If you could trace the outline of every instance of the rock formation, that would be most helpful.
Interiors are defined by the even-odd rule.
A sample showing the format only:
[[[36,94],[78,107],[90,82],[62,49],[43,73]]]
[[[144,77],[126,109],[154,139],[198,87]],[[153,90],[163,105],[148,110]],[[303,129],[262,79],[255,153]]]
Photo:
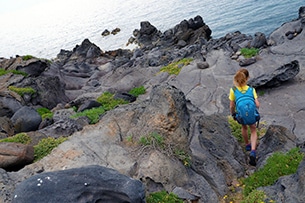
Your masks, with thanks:
[[[234,74],[240,67],[240,57],[234,57],[241,48],[257,47],[260,51],[254,60],[245,67],[249,70],[251,79],[250,84],[257,88],[261,105],[260,111],[262,119],[268,124],[267,134],[259,141],[258,151],[259,155],[257,169],[263,166],[266,158],[276,151],[285,152],[294,147],[304,147],[305,137],[303,124],[305,120],[304,107],[304,52],[305,32],[304,7],[299,10],[299,18],[284,24],[267,37],[259,32],[253,37],[238,32],[230,33],[219,39],[211,39],[211,31],[200,16],[182,22],[163,33],[148,22],[141,22],[141,28],[134,31],[134,42],[140,46],[134,50],[125,50],[103,51],[87,39],[71,51],[61,50],[56,59],[50,62],[43,59],[32,59],[25,61],[20,57],[0,60],[0,67],[6,70],[21,70],[29,75],[6,74],[0,77],[0,94],[1,138],[8,137],[18,132],[27,132],[33,139],[31,145],[46,137],[65,137],[69,138],[41,160],[34,163],[22,162],[25,167],[15,172],[0,169],[0,202],[17,202],[36,201],[37,188],[42,189],[46,199],[63,198],[62,191],[56,191],[54,186],[38,187],[42,179],[48,177],[61,183],[63,187],[70,188],[64,201],[88,201],[114,199],[118,202],[143,202],[143,188],[148,193],[163,190],[175,193],[180,197],[190,201],[205,202],[219,202],[229,191],[229,187],[239,178],[244,177],[247,166],[247,156],[231,133],[227,119],[229,112],[228,94]],[[271,198],[281,202],[303,202],[305,194],[302,189],[304,174],[302,169],[305,161],[300,164],[297,174],[282,178],[273,186],[262,188]],[[75,113],[71,106],[86,109],[98,106],[96,98],[106,91],[115,93],[117,97],[129,100],[130,104],[119,106],[101,116],[98,123],[92,125],[85,119],[71,119],[70,115]],[[102,174],[105,172],[114,173],[116,177],[114,181],[125,179],[117,189],[112,188],[111,195],[103,189],[108,185],[95,180],[92,174]],[[170,75],[159,70],[171,62],[190,57],[194,59],[190,64],[184,67],[178,75]],[[39,107],[51,108],[54,113],[53,120],[40,121],[31,110]],[[161,145],[152,144],[145,146],[138,144],[142,136],[162,136]],[[35,94],[19,95],[9,90],[11,86],[22,87],[26,86],[35,89]],[[146,94],[133,98],[127,95],[128,91],[142,85],[146,88]],[[290,31],[297,31],[292,39],[285,34]],[[129,182],[134,190],[125,190]],[[104,195],[100,196],[96,188],[91,185],[97,186]],[[80,177],[81,181],[70,179],[75,176]],[[25,188],[30,188],[30,193],[25,192]],[[26,113],[17,116],[21,110]],[[49,191],[54,191],[49,197]]]

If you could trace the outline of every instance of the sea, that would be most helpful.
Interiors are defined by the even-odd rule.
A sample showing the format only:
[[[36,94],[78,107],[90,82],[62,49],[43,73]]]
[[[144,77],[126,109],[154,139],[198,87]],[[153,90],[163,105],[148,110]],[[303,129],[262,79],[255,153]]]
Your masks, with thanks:
[[[143,21],[148,21],[159,30],[163,32],[173,27],[182,21],[190,19],[200,15],[212,31],[212,38],[216,39],[224,36],[228,33],[238,31],[248,35],[253,35],[257,32],[262,32],[267,36],[284,23],[292,20],[298,18],[298,11],[301,6],[305,6],[305,0],[63,0],[0,0],[0,57],[9,58],[18,55],[31,55],[40,58],[44,58],[51,59],[56,58],[61,49],[67,50],[71,50],[77,45],[81,44],[84,39],[88,39],[99,47],[104,51],[114,50],[119,48],[128,49],[135,49],[134,45],[127,46],[128,39],[132,36],[135,29],[140,29],[140,23]],[[121,29],[119,33],[106,36],[102,36],[102,31],[107,30],[111,31],[117,28]]]

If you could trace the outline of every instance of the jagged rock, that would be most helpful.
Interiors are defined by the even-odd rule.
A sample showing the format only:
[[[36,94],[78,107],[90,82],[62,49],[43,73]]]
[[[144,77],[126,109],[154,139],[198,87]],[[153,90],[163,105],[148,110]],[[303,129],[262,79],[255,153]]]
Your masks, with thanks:
[[[120,28],[116,28],[112,30],[111,33],[111,34],[115,35],[121,31],[121,29]]]
[[[3,138],[9,137],[13,135],[14,135],[14,131],[13,124],[9,118],[7,117],[0,117],[0,139]]]
[[[48,137],[70,136],[69,139],[53,150],[51,154],[38,162],[28,165],[16,173],[0,173],[0,184],[4,191],[0,192],[6,202],[11,202],[12,194],[5,190],[14,188],[20,181],[42,171],[60,170],[94,164],[98,164],[116,169],[126,175],[142,180],[149,192],[164,189],[170,192],[177,186],[189,193],[188,198],[199,197],[198,202],[219,202],[227,191],[232,180],[244,175],[245,169],[243,164],[247,163],[245,155],[231,136],[226,117],[229,113],[228,93],[235,73],[240,67],[237,61],[231,59],[232,54],[237,53],[241,48],[250,46],[256,39],[239,32],[230,33],[219,39],[209,39],[209,28],[198,18],[183,21],[173,28],[162,33],[147,24],[147,30],[141,34],[139,30],[133,33],[139,38],[147,33],[147,46],[141,46],[135,51],[118,49],[104,53],[87,39],[70,52],[62,50],[58,56],[40,76],[58,77],[70,105],[74,102],[79,106],[89,99],[93,100],[106,91],[117,93],[127,92],[133,88],[144,85],[148,93],[139,97],[135,103],[119,106],[100,117],[100,121],[94,125],[88,125],[88,120],[81,118],[71,121],[65,117],[52,124],[30,134],[34,138]],[[305,39],[305,32],[301,31],[293,40],[286,39],[285,32],[304,29],[304,18],[284,24],[267,38],[269,47],[262,46],[256,62],[246,67],[250,73],[250,78],[264,89],[264,93],[258,89],[261,104],[260,111],[263,120],[270,124],[283,125],[297,137],[301,147],[305,145],[304,116],[303,94],[305,73],[301,67],[305,67],[303,46]],[[185,167],[183,163],[174,158],[169,159],[167,155],[161,151],[147,147],[143,148],[137,145],[139,138],[153,132],[159,133],[172,143],[182,148],[192,157],[191,167]],[[7,91],[7,86],[15,85],[28,80],[22,76],[1,75],[1,97],[13,98],[3,102],[18,101],[21,105],[38,105],[39,100],[32,98],[26,99]],[[196,62],[185,65],[177,76],[160,71],[161,67],[185,57],[195,58]],[[209,64],[209,68],[199,69],[197,65],[202,62]],[[11,114],[15,111],[11,107],[1,112]],[[5,62],[17,64],[17,60],[22,63],[21,59],[17,58]],[[177,45],[180,39],[187,43],[183,48]],[[223,143],[230,143],[226,153],[224,153]],[[277,133],[286,133],[284,130]],[[267,156],[261,153],[261,157]]]
[[[267,73],[260,76],[249,81],[249,84],[254,87],[274,87],[278,86],[284,82],[285,82],[293,78],[298,74],[300,70],[299,63],[297,60],[294,60],[289,63],[282,66],[278,68],[272,72]]]
[[[36,76],[38,76],[48,68],[49,64],[47,62],[40,59],[36,59],[36,60],[32,62],[30,61],[27,65],[23,66],[18,66],[17,65],[16,70],[24,72],[28,74],[28,76],[38,77]]]
[[[239,62],[239,65],[242,67],[250,65],[256,62],[256,58],[252,57],[252,58],[241,59]]]
[[[110,31],[107,29],[105,29],[102,33],[101,35],[103,36],[107,36],[110,35]]]
[[[69,101],[68,97],[65,94],[64,86],[60,81],[58,77],[46,76],[41,76],[34,78],[30,77],[25,79],[19,84],[18,83],[17,87],[32,87],[37,92],[33,95],[31,95],[31,98],[26,101],[24,101],[28,104],[36,105],[40,105],[46,108],[51,109],[57,106],[58,103],[65,103]]]
[[[122,174],[112,169],[96,165],[85,167],[59,171],[42,173],[31,177],[19,184],[14,193],[13,203],[30,202],[105,202],[128,203],[145,203],[145,190],[142,183],[138,180],[133,179]]]
[[[41,116],[38,113],[34,108],[26,106],[25,106],[21,108],[12,116],[11,120],[13,124],[14,128],[14,129],[16,133],[33,131],[38,130],[38,128],[42,120]]]
[[[260,48],[266,45],[267,45],[267,40],[265,34],[261,33],[262,32],[258,32],[254,34],[254,38],[251,43],[250,46],[251,47],[256,48]]]
[[[33,162],[34,158],[34,150],[33,146],[18,143],[4,142],[0,142],[0,168],[2,168],[8,170],[18,170],[28,164]]]
[[[2,92],[1,91],[0,102],[0,116],[3,117],[8,117],[8,118],[12,117],[15,112],[22,107],[21,101],[19,101],[7,92],[8,93]],[[19,98],[21,99],[20,96]]]
[[[274,125],[270,125],[267,130],[264,136],[259,141],[259,145],[257,149],[259,160],[258,158],[257,166],[258,168],[262,166],[270,155],[275,152],[282,152],[286,153],[287,152],[291,149],[296,147],[298,143],[297,144],[297,139],[295,135],[292,133],[286,128],[282,126]]]
[[[44,134],[49,137],[57,138],[62,137],[67,137],[78,131],[82,130],[84,126],[89,124],[89,121],[85,121],[85,122],[68,118],[66,119],[57,121],[52,124],[47,126],[44,128],[39,130],[39,132]]]
[[[134,102],[136,99],[136,97],[130,94],[126,93],[117,93],[114,95],[114,99],[122,99],[129,102]]]
[[[102,104],[94,100],[90,100],[88,101],[87,101],[80,106],[77,111],[80,112],[84,111],[84,110],[93,108],[98,107],[102,106],[100,105]]]

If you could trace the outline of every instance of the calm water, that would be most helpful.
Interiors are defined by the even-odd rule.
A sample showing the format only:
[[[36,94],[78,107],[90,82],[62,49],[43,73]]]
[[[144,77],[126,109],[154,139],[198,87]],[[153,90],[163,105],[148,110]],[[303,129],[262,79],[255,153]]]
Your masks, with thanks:
[[[87,38],[98,46],[103,50],[111,50],[119,48],[126,48],[126,44],[134,29],[140,29],[140,21],[148,21],[158,29],[164,31],[175,26],[183,20],[193,18],[199,14],[212,31],[212,38],[218,38],[223,37],[226,33],[233,32],[238,30],[246,34],[252,35],[256,32],[262,32],[268,35],[282,24],[298,17],[298,10],[300,6],[305,6],[304,0],[219,0],[168,0],[164,1],[156,0],[67,0],[0,0],[0,17],[1,21],[0,36],[0,57],[8,57],[28,54],[43,58],[55,58],[61,49],[71,50],[78,44]],[[110,35],[102,38],[101,34],[105,29],[112,30],[118,27],[122,30],[116,35]]]

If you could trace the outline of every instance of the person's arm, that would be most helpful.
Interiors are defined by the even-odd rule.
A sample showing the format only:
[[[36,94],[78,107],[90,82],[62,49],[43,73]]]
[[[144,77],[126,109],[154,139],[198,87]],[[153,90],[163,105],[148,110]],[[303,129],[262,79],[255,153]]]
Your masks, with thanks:
[[[260,103],[256,97],[255,102],[257,109],[259,109],[260,105]]]
[[[236,113],[235,110],[235,101],[230,101],[230,112],[233,117],[233,114]]]
[[[260,101],[259,103],[258,98],[255,88],[253,88],[253,93],[255,101],[255,103],[258,110],[260,106]]]
[[[230,104],[230,112],[232,116],[233,117],[234,117],[236,112],[235,111],[235,97],[233,89],[231,87],[229,96]]]

